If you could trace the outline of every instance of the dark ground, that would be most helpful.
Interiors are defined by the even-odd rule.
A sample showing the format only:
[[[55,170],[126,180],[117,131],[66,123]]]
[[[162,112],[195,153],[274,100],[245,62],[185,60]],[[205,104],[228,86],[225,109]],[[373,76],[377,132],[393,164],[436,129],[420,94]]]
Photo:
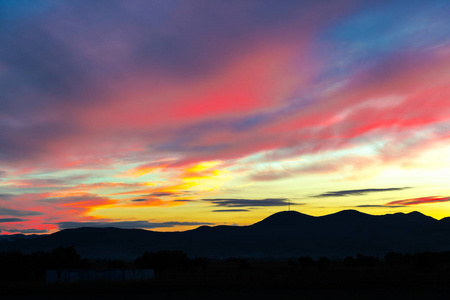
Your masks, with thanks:
[[[153,299],[253,299],[450,299],[450,271],[444,266],[423,270],[414,269],[412,265],[391,266],[381,263],[370,266],[347,266],[340,262],[332,262],[324,268],[320,268],[316,265],[303,267],[297,262],[246,262],[239,261],[211,262],[204,266],[194,267],[184,270],[165,270],[157,272],[157,276],[153,281],[122,283],[107,282],[64,284],[46,284],[42,282],[30,281],[0,282],[0,299],[107,299],[124,299],[128,300]]]
[[[10,295],[1,298],[6,300],[11,299],[62,299],[71,300],[92,299],[101,300],[105,299],[118,300],[130,300],[134,299],[138,300],[151,299],[159,300],[168,299],[180,299],[211,300],[215,299],[219,300],[226,299],[307,299],[449,299],[450,293],[448,290],[441,290],[415,289],[411,290],[407,289],[327,289],[323,290],[259,290],[237,291],[205,291],[201,292],[197,291],[178,291],[154,292],[150,291],[146,293],[131,294],[125,293],[118,294],[108,293],[66,294],[18,295],[14,296]]]

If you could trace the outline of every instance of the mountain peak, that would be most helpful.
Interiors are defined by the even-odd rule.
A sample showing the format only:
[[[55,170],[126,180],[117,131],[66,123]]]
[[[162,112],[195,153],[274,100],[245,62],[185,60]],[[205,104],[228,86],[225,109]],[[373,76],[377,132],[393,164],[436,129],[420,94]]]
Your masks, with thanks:
[[[424,214],[417,211],[412,211],[414,212],[407,213],[407,215],[414,216],[422,216],[429,217],[425,215]]]
[[[104,228],[90,228],[68,229],[52,235],[14,241],[1,241],[2,250],[12,251],[24,249],[28,251],[42,251],[64,246],[75,246],[82,256],[95,258],[114,257],[136,258],[145,251],[181,250],[191,255],[214,256],[228,257],[238,255],[248,256],[263,255],[271,256],[284,255],[291,257],[295,255],[351,255],[355,253],[366,253],[372,255],[383,255],[388,251],[402,252],[439,251],[450,248],[450,220],[439,221],[417,212],[377,216],[370,215],[354,210],[346,210],[326,216],[316,217],[293,211],[282,211],[274,214],[259,222],[249,226],[205,226],[186,232],[158,232],[143,230]]]
[[[416,211],[412,211],[414,212],[407,213],[406,216],[413,218],[417,220],[423,220],[434,221],[438,221],[432,217],[423,214],[423,213]]]
[[[291,211],[282,211],[275,213],[264,219],[262,221],[270,219],[289,218],[295,218],[308,217],[312,217],[312,216],[295,211],[289,210]]]
[[[282,211],[273,214],[265,219],[250,226],[257,227],[276,227],[297,226],[303,224],[305,221],[313,219],[314,217],[295,211]]]
[[[350,209],[346,210],[344,210],[334,213],[327,215],[322,216],[319,218],[326,219],[337,219],[341,220],[346,219],[352,220],[373,217],[373,215],[368,214],[360,212],[361,211]]]
[[[329,216],[334,215],[343,215],[347,216],[364,215],[369,215],[364,213],[363,213],[357,210],[351,209],[346,209],[348,210],[344,210],[331,214],[327,215]]]

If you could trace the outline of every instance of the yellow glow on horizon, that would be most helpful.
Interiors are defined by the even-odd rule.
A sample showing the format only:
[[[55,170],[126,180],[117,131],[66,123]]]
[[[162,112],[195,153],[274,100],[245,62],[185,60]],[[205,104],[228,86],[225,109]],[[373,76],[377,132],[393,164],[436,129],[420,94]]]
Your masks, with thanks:
[[[206,162],[201,162],[191,167],[186,169],[186,173],[190,173],[201,172],[208,170],[222,163],[222,161],[204,161]]]
[[[134,192],[129,192],[126,194],[134,194],[145,193],[149,194],[168,193],[168,199],[162,199],[158,196],[154,196],[154,198],[139,202],[128,202],[132,199],[126,199],[116,206],[110,206],[106,207],[102,206],[96,207],[90,212],[90,216],[117,219],[128,219],[132,218],[147,219],[150,207],[152,216],[158,216],[158,219],[166,214],[164,210],[170,208],[171,216],[176,212],[180,212],[182,219],[186,219],[186,212],[193,208],[204,207],[206,203],[199,201],[188,201],[184,202],[181,200],[194,200],[217,193],[222,187],[227,182],[234,178],[229,170],[216,168],[223,162],[220,161],[204,161],[180,170],[182,172],[172,178],[173,184]],[[163,230],[180,230],[173,228],[166,228]],[[198,211],[193,214],[197,215]]]
[[[191,187],[196,187],[195,190],[198,191],[211,191],[218,190],[226,182],[234,178],[233,177],[230,171],[223,169],[224,170],[215,169],[213,168],[223,163],[220,161],[207,161],[205,162],[201,162],[187,169],[181,177],[182,181],[186,184]]]

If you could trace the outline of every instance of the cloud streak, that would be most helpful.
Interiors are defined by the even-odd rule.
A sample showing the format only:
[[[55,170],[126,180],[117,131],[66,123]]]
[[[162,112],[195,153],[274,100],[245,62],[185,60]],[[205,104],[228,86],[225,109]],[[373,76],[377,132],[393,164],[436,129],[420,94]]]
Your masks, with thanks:
[[[112,221],[110,222],[61,222],[57,223],[59,229],[64,229],[86,227],[93,227],[104,228],[111,227],[129,229],[135,229],[137,228],[142,229],[169,228],[179,226],[214,225],[214,223],[204,222],[179,222],[175,221],[165,222],[160,222],[138,221]]]
[[[26,221],[26,219],[16,218],[0,218],[0,223],[13,223]]]
[[[392,191],[399,191],[407,189],[410,189],[410,187],[401,187],[397,188],[377,188],[361,189],[349,190],[331,191],[316,195],[312,196],[313,197],[319,198],[326,197],[339,197],[352,196],[356,195],[357,196],[373,193]]]
[[[355,207],[362,208],[388,208],[386,207],[395,208],[401,208],[405,206],[401,205],[388,205],[390,206],[382,205],[359,205]]]
[[[217,207],[250,207],[248,208],[255,207],[272,207],[287,206],[288,204],[295,205],[295,203],[291,203],[287,198],[277,198],[255,199],[251,199],[225,198],[223,199],[220,198],[216,199],[203,199],[203,201],[209,202]]]
[[[14,216],[18,217],[31,216],[36,216],[44,214],[42,212],[25,210],[9,209],[11,208],[0,207],[0,215],[3,216]]]
[[[222,209],[218,210],[214,210],[211,212],[248,212],[251,210],[245,209]]]
[[[430,197],[424,197],[408,199],[394,201],[384,204],[387,206],[393,206],[400,205],[404,206],[417,205],[433,203],[449,202],[450,201],[450,197],[449,197],[448,197],[428,196]]]
[[[30,234],[43,234],[48,233],[48,230],[42,229],[36,229],[30,228],[32,229],[14,228],[2,228],[0,229],[2,232],[11,233]]]
[[[3,201],[7,201],[13,198],[15,196],[12,194],[0,194],[0,200]]]

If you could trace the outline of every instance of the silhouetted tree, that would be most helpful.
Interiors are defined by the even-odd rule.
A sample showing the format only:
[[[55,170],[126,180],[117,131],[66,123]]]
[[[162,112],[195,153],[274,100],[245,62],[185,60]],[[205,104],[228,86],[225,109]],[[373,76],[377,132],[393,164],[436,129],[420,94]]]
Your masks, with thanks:
[[[46,261],[47,263],[47,255],[49,254],[41,251],[37,251],[39,252],[34,252],[28,255],[29,259],[28,260],[29,265],[32,279],[35,280],[44,280],[45,278],[45,271],[48,267]]]
[[[243,259],[243,258],[239,260],[238,266],[238,270],[243,271],[241,270],[245,270],[249,268],[249,263],[247,259]]]
[[[373,256],[367,256],[360,254],[358,254],[356,260],[358,265],[360,266],[371,267],[375,266],[379,263],[379,259],[377,257]]]
[[[80,268],[87,267],[87,261],[81,259],[80,255],[79,255],[74,247],[60,247],[55,249],[50,253],[48,254],[47,259],[47,268]]]
[[[240,270],[238,271],[244,270],[248,268],[249,264],[247,260],[243,258],[242,258],[231,257],[227,259],[227,262],[235,263],[237,266],[237,270]]]
[[[181,251],[170,251],[148,252],[146,251],[142,256],[138,257],[135,261],[136,266],[140,268],[153,268],[157,272],[162,273],[164,269],[179,270],[186,270],[189,266],[191,262],[186,253]]]
[[[304,269],[308,269],[313,267],[314,265],[314,261],[311,257],[307,256],[309,257],[300,257],[298,258],[298,262],[301,268]]]
[[[115,269],[120,269],[124,268],[125,263],[123,261],[116,259],[109,262],[109,267]]]
[[[23,275],[26,271],[28,265],[26,257],[21,253],[16,251],[17,252],[8,252],[0,254],[0,261],[1,269],[0,278],[3,280],[17,280],[22,279]]]
[[[343,263],[344,261],[344,266],[347,267],[348,267],[352,268],[357,266],[358,264],[356,259],[351,256],[347,256],[344,260]]]
[[[157,265],[157,263],[155,258],[155,254],[156,253],[152,252],[145,251],[142,255],[135,260],[135,263],[137,267],[142,268],[152,268],[156,269]]]
[[[288,259],[288,264],[290,268],[291,271],[295,271],[297,268],[298,262],[291,259],[289,261]]]
[[[408,256],[401,253],[395,252],[389,252],[385,255],[384,259],[385,263],[391,266],[395,266],[402,265],[409,263]]]
[[[325,272],[330,266],[331,262],[329,258],[322,256],[324,257],[320,257],[317,262],[317,266],[320,273]]]
[[[45,269],[66,268],[82,268],[87,267],[87,260],[82,260],[76,251],[73,247],[67,247],[65,248],[58,248],[49,253],[39,252],[34,252],[30,254],[23,254],[19,252],[6,252],[0,253],[0,280],[45,280]]]
[[[439,263],[440,267],[444,270],[450,270],[450,251],[446,251],[444,252],[440,252],[439,255]]]
[[[196,257],[194,261],[194,265],[197,267],[201,267],[203,271],[207,268],[206,267],[209,263],[209,259],[206,257]]]
[[[413,262],[413,266],[416,271],[423,272],[430,272],[435,270],[438,263],[438,260],[439,254],[427,251],[428,252],[417,253],[413,255],[412,260]]]

